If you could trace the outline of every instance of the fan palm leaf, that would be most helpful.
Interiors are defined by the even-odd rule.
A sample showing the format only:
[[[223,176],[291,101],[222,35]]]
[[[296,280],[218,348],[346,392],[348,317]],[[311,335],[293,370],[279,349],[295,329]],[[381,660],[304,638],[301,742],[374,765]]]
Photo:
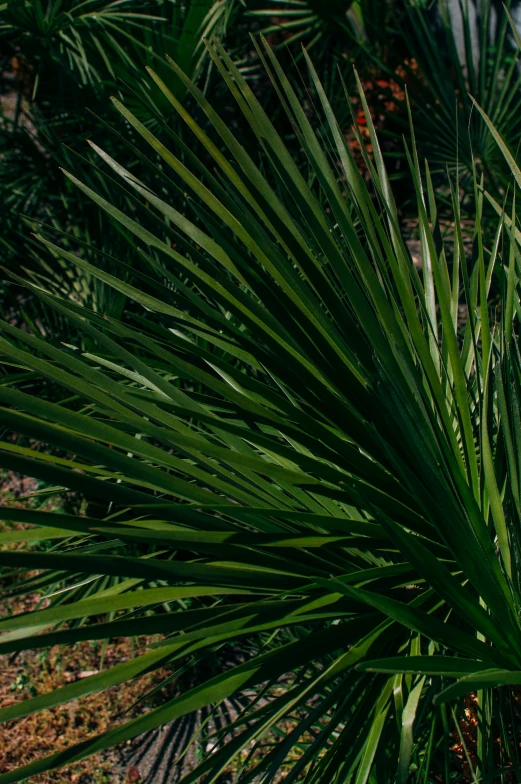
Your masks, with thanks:
[[[174,675],[196,659],[215,657],[225,644],[256,643],[257,652],[168,699],[163,705],[69,749],[0,776],[5,784],[78,760],[240,693],[258,695],[229,725],[216,730],[211,752],[183,781],[215,781],[231,764],[239,764],[238,781],[273,780],[286,764],[285,781],[405,782],[410,771],[420,769],[424,780],[450,773],[449,733],[450,701],[477,690],[480,699],[477,775],[493,775],[497,689],[520,683],[519,421],[521,362],[517,341],[519,255],[515,223],[500,207],[493,246],[484,247],[482,186],[475,181],[476,257],[471,266],[461,237],[458,199],[453,197],[455,229],[451,247],[442,245],[429,171],[421,173],[414,146],[407,151],[421,230],[423,269],[419,276],[400,232],[397,207],[362,91],[373,151],[370,187],[358,171],[310,60],[309,73],[328,126],[329,145],[319,141],[278,60],[267,46],[258,49],[317,180],[310,187],[250,87],[218,43],[209,52],[263,151],[262,171],[202,93],[174,62],[170,65],[199,106],[211,130],[197,123],[157,73],[151,79],[214,161],[211,171],[202,160],[183,161],[118,100],[114,106],[150,147],[150,166],[160,157],[172,174],[155,192],[97,146],[102,162],[155,218],[144,227],[138,209],[125,211],[69,173],[68,178],[127,232],[133,264],[114,275],[40,232],[42,245],[135,303],[123,320],[97,314],[27,281],[26,286],[89,338],[89,351],[51,343],[2,321],[0,343],[1,358],[68,392],[64,402],[29,394],[8,378],[0,387],[3,428],[49,448],[7,439],[0,443],[0,465],[82,493],[110,508],[98,518],[3,508],[2,519],[35,527],[0,534],[7,593],[15,576],[37,569],[44,583],[66,587],[94,575],[106,578],[88,596],[0,621],[0,653],[141,634],[159,637],[134,659],[54,691],[0,710],[4,722],[125,682],[155,667],[168,666]],[[52,549],[9,547],[23,540],[56,543]],[[464,300],[469,311],[462,337],[458,331],[458,304]],[[501,308],[492,309],[489,288],[497,275]],[[502,743],[507,750],[515,725],[502,723]],[[178,210],[177,193],[189,194],[190,212]]]

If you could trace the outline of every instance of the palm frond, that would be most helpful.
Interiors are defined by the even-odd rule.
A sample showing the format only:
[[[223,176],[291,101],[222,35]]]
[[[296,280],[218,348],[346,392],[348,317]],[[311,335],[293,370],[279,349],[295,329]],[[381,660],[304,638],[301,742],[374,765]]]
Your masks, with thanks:
[[[57,345],[2,321],[0,357],[66,391],[65,401],[33,396],[13,382],[0,385],[3,428],[49,447],[38,450],[6,438],[0,445],[0,465],[85,494],[107,510],[96,518],[3,508],[2,519],[34,526],[29,536],[58,543],[52,550],[10,549],[13,533],[0,534],[6,588],[12,575],[36,570],[54,586],[96,575],[115,580],[111,586],[27,615],[1,619],[0,653],[139,634],[158,634],[156,642],[134,659],[55,691],[0,710],[3,722],[118,684],[160,665],[176,671],[244,640],[257,648],[241,662],[232,662],[155,708],[75,747],[0,776],[5,784],[72,762],[242,693],[256,695],[231,724],[215,729],[210,752],[183,781],[214,781],[232,764],[239,765],[238,781],[271,780],[284,768],[286,782],[405,782],[411,770],[444,779],[452,764],[448,741],[453,701],[476,689],[489,706],[478,715],[482,737],[475,776],[495,775],[493,738],[499,737],[508,757],[518,721],[499,723],[496,696],[501,687],[511,701],[521,668],[518,426],[521,362],[518,349],[519,259],[515,221],[499,208],[494,245],[487,247],[483,227],[483,186],[475,180],[475,259],[470,263],[461,237],[456,186],[453,199],[455,230],[451,245],[442,243],[430,174],[420,169],[415,146],[407,151],[421,232],[423,271],[418,274],[399,229],[397,206],[362,91],[373,152],[369,186],[360,174],[311,62],[307,59],[311,80],[328,126],[329,146],[323,146],[271,48],[258,49],[316,179],[320,199],[306,180],[247,82],[218,43],[209,52],[264,154],[263,172],[202,92],[173,61],[170,65],[207,120],[199,125],[158,73],[150,72],[154,83],[212,159],[187,162],[118,100],[115,109],[150,148],[150,167],[158,155],[189,197],[186,210],[165,188],[151,189],[100,146],[94,146],[108,177],[117,177],[157,220],[141,221],[139,210],[119,208],[110,197],[68,173],[69,180],[133,238],[119,270],[107,271],[95,261],[40,234],[42,246],[134,303],[122,320],[102,315],[29,282],[26,286],[88,339],[90,347]],[[468,306],[463,336],[458,331],[458,307]],[[497,281],[498,306],[491,301],[491,280]],[[164,612],[149,612],[157,602],[167,603]],[[130,260],[135,277],[124,274]]]

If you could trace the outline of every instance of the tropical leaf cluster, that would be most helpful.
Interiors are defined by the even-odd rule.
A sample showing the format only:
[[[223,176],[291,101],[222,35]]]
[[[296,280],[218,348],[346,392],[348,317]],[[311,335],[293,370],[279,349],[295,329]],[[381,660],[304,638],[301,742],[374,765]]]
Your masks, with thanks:
[[[508,3],[501,8],[485,0],[461,4],[443,0],[431,6],[416,2],[406,3],[399,24],[398,43],[405,55],[394,78],[404,87],[414,108],[417,143],[421,155],[428,157],[433,172],[457,171],[461,186],[471,193],[474,166],[486,174],[489,190],[501,195],[508,187],[510,171],[488,127],[474,107],[474,100],[483,108],[512,151],[518,149],[521,130],[519,112],[521,93],[519,66],[520,39],[518,26],[510,12],[516,16],[515,5]],[[405,100],[401,112],[393,114],[390,132],[401,136],[408,128]]]
[[[210,78],[211,67],[203,43],[204,36],[222,39],[237,8],[234,0],[191,0],[176,3],[169,0],[90,0],[86,2],[54,0],[12,0],[0,5],[0,40],[2,44],[0,143],[3,151],[0,172],[0,195],[4,207],[0,221],[0,244],[2,256],[13,268],[28,267],[49,279],[78,299],[85,280],[68,279],[55,264],[52,273],[41,265],[20,216],[52,222],[63,231],[73,229],[110,253],[119,252],[120,232],[113,230],[86,201],[65,184],[58,167],[64,166],[89,178],[94,175],[83,159],[87,138],[96,140],[110,114],[110,96],[124,97],[142,122],[153,123],[154,112],[160,112],[163,123],[171,122],[173,114],[160,91],[147,84],[145,67],[153,65],[164,78],[173,73],[163,59],[167,52],[193,79],[205,86]],[[89,279],[87,301],[100,309],[109,302],[102,287]],[[139,173],[139,156],[130,146],[126,154],[125,164]],[[185,98],[185,87],[181,81],[170,85],[180,100]],[[10,290],[1,299],[12,301]]]
[[[171,681],[202,661],[222,663],[217,672],[180,690],[159,707],[70,749],[0,776],[6,784],[61,766],[242,694],[247,703],[224,727],[217,721],[206,755],[182,780],[212,782],[233,768],[236,781],[289,781],[322,782],[491,781],[518,774],[520,655],[520,432],[521,359],[518,340],[520,255],[515,200],[507,207],[487,191],[487,179],[473,176],[473,254],[463,240],[458,179],[449,180],[453,233],[444,238],[429,168],[420,165],[414,141],[405,148],[420,234],[422,269],[417,270],[401,232],[398,209],[364,94],[360,89],[373,155],[364,154],[368,178],[361,174],[311,61],[304,55],[315,102],[322,116],[320,136],[270,47],[257,48],[313,177],[306,178],[251,87],[218,42],[208,52],[263,156],[260,168],[241,136],[173,60],[169,64],[197,106],[199,122],[154,69],[148,76],[212,164],[174,134],[166,145],[124,102],[114,99],[115,109],[149,149],[142,166],[161,172],[154,189],[97,144],[101,178],[119,183],[129,197],[125,210],[104,190],[64,173],[75,188],[120,226],[129,244],[107,272],[103,252],[43,226],[38,235],[42,250],[96,279],[131,303],[120,319],[93,310],[36,283],[13,276],[84,338],[60,343],[2,321],[0,355],[9,371],[0,387],[2,417],[1,465],[90,499],[85,517],[6,507],[1,518],[13,528],[0,535],[4,596],[29,591],[58,596],[46,608],[1,619],[0,654],[134,635],[157,635],[156,642],[133,658],[87,678],[0,710],[0,721],[11,721],[119,684],[157,667],[169,667]],[[521,170],[483,109],[476,107],[512,173],[513,189],[521,185]],[[464,697],[476,707],[472,747],[461,732]],[[485,202],[496,216],[492,233],[483,221]],[[237,661],[222,654],[230,645],[247,652]]]

